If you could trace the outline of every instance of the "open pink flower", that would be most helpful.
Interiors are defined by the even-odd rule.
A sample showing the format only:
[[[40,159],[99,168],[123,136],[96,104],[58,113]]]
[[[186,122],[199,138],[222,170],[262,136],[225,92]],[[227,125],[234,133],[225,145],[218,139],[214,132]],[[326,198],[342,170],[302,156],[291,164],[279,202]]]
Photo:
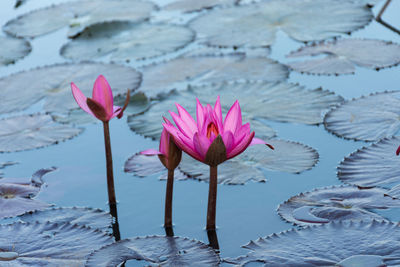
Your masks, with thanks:
[[[107,122],[115,117],[121,118],[126,107],[129,102],[129,89],[127,95],[127,100],[123,108],[113,105],[113,94],[111,88],[109,84],[103,75],[99,75],[94,84],[92,95],[92,98],[87,98],[76,85],[72,81],[71,85],[72,93],[76,101],[81,108],[85,111],[103,122]]]
[[[179,164],[181,160],[181,156],[182,152],[181,149],[176,146],[170,134],[164,129],[163,129],[160,140],[159,149],[160,150],[150,149],[140,152],[140,154],[145,155],[158,155],[162,163],[167,169],[172,170],[176,168]],[[169,125],[174,126],[169,120],[164,117],[165,123]]]
[[[223,121],[220,100],[219,95],[213,109],[210,105],[202,106],[197,98],[197,108],[196,106],[197,123],[191,116],[181,105],[176,104],[179,114],[169,111],[177,127],[175,127],[170,123],[163,124],[165,130],[173,136],[176,144],[183,150],[194,158],[209,165],[215,164],[208,159],[212,153],[223,153],[222,157],[216,160],[216,165],[228,159],[235,157],[244,151],[248,146],[256,144],[265,144],[272,149],[274,148],[262,140],[254,137],[255,133],[250,131],[250,123],[242,124],[242,118],[240,106],[238,101],[234,102]],[[212,146],[212,151],[208,152]]]

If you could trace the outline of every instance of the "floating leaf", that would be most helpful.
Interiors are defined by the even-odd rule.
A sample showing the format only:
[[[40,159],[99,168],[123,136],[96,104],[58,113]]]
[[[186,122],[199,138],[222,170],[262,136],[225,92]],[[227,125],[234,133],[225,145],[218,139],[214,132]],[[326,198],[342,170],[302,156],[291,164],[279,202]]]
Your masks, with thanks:
[[[106,56],[115,61],[124,61],[139,60],[158,56],[175,51],[183,47],[192,41],[195,36],[194,32],[186,27],[175,25],[142,23],[142,24],[123,23],[110,23],[103,25],[97,25],[89,28],[82,34],[62,47],[60,54],[66,58],[79,60],[84,59],[88,60],[99,59]]]
[[[187,85],[197,85],[215,83],[224,81],[243,80],[278,81],[285,80],[288,76],[288,71],[286,67],[267,58],[255,57],[246,57],[242,54],[234,54],[236,55],[216,56],[182,57],[177,59],[156,65],[151,65],[143,68],[143,81],[140,90],[150,97],[154,97],[160,94],[164,94],[168,93],[173,89],[181,90],[186,89]]]
[[[29,54],[31,50],[31,46],[29,42],[25,40],[21,39],[12,38],[8,37],[0,36],[0,42],[2,47],[0,51],[0,66],[15,63],[15,61],[24,57]]]
[[[180,237],[148,236],[122,240],[116,243],[106,246],[91,254],[85,266],[88,267],[94,266],[98,267],[107,266],[117,266],[125,261],[134,259],[139,260],[143,260],[151,264],[157,264],[157,266],[219,266],[219,257],[212,248],[202,242]]]
[[[299,143],[281,140],[268,140],[268,143],[274,146],[275,150],[271,150],[263,145],[257,145],[248,147],[244,153],[223,163],[218,166],[218,183],[227,184],[244,184],[248,181],[252,180],[258,182],[266,182],[265,174],[261,170],[266,169],[294,173],[299,173],[312,168],[318,162],[318,153],[313,149]],[[184,173],[195,179],[208,182],[209,178],[209,166],[199,162],[184,154],[184,156],[179,168]]]
[[[58,207],[56,208],[52,208],[40,211],[30,212],[23,215],[18,218],[24,222],[36,222],[45,223],[48,221],[59,224],[68,223],[75,224],[101,230],[105,232],[110,232],[111,228],[112,218],[110,214],[102,210],[98,209],[94,209],[86,207]]]
[[[358,150],[346,157],[344,159],[339,165],[337,174],[339,179],[345,183],[352,184],[362,187],[370,187],[381,186],[395,189],[396,185],[400,185],[400,175],[398,166],[400,162],[400,157],[395,155],[396,150],[400,143],[400,137],[394,137],[389,139],[387,138],[383,139],[377,143],[367,147]],[[394,197],[400,198],[400,194],[391,194],[395,192],[388,192],[388,194]]]
[[[74,128],[70,126],[56,123],[52,120],[51,116],[47,115],[35,114],[37,115],[26,115],[8,118],[0,120],[0,152],[13,152],[43,147],[54,144],[71,138],[82,132],[82,129]]]
[[[64,3],[33,11],[25,14],[7,22],[3,29],[6,33],[21,37],[35,37],[55,31],[69,25],[68,37],[74,37],[90,26],[97,24],[106,22],[121,21],[139,22],[143,21],[149,17],[150,13],[155,7],[151,2],[130,0],[116,0],[112,1],[104,0],[83,0]],[[42,18],[46,18],[45,24]]]
[[[294,52],[290,53],[288,57],[316,56],[323,55],[326,57],[301,61],[291,62],[287,65],[294,70],[303,73],[328,75],[335,74],[350,74],[355,72],[356,66],[374,69],[379,69],[396,65],[400,63],[400,45],[379,40],[367,39],[342,39],[329,42],[327,42],[309,46],[305,46]]]
[[[157,156],[151,156],[139,154],[135,154],[128,159],[125,163],[124,167],[124,171],[128,173],[132,173],[137,176],[144,177],[156,174],[160,174],[159,178],[162,180],[167,180],[167,170],[162,164]],[[174,180],[185,180],[189,178],[177,169],[175,169],[174,176]]]
[[[73,266],[84,266],[87,257],[92,251],[109,244],[112,243],[112,238],[99,230],[71,224],[43,223],[17,223],[5,225],[0,225],[0,253],[12,253],[13,257],[7,261],[1,261],[3,266],[16,266],[20,267],[29,266],[52,266],[56,267]]]
[[[373,17],[371,10],[365,6],[347,1],[327,0],[315,0],[311,1],[297,0],[272,0],[248,5],[236,6],[214,10],[196,18],[188,24],[197,32],[199,40],[204,42],[208,45],[230,47],[234,46],[238,47],[245,46],[250,47],[269,46],[274,43],[277,30],[282,30],[295,40],[305,42],[322,40],[353,31],[363,27],[369,23]]]
[[[352,266],[374,267],[381,266],[397,266],[400,262],[400,227],[395,223],[384,221],[361,222],[345,221],[337,221],[317,226],[308,227],[298,230],[294,229],[253,241],[242,247],[253,251],[248,254],[235,259],[228,259],[225,261],[242,266],[254,262],[262,263],[266,266],[339,266],[347,267]]]
[[[180,11],[186,13],[192,12],[199,11],[203,9],[208,9],[221,5],[231,5],[237,2],[237,0],[204,0],[200,1],[196,0],[176,0],[172,2],[163,7],[164,10],[173,11]]]
[[[7,113],[24,110],[45,97],[44,110],[50,112],[55,112],[66,113],[70,110],[78,107],[74,99],[71,95],[70,83],[74,82],[86,96],[91,96],[93,85],[95,80],[100,73],[104,75],[112,86],[114,95],[125,93],[127,89],[135,90],[140,84],[141,80],[141,75],[133,69],[128,67],[112,64],[93,63],[87,62],[86,63],[68,64],[60,64],[34,69],[26,72],[22,72],[0,79],[0,99],[1,97],[0,113]]]
[[[46,174],[53,171],[57,170],[57,168],[55,167],[51,167],[49,168],[44,168],[40,169],[34,173],[33,173],[32,177],[28,178],[4,178],[0,179],[0,184],[3,183],[9,183],[23,185],[29,185],[40,188],[44,183],[43,179],[42,177]]]
[[[270,138],[275,135],[274,130],[256,120],[263,119],[288,122],[294,122],[310,124],[317,124],[322,122],[323,113],[342,102],[343,98],[330,92],[319,89],[312,90],[308,90],[297,84],[292,84],[283,82],[279,83],[257,82],[249,82],[241,83],[237,82],[235,83],[221,83],[197,87],[191,87],[187,90],[172,93],[161,101],[152,105],[148,111],[142,114],[128,118],[128,123],[132,130],[141,134],[154,138],[159,138],[162,128],[161,122],[163,116],[168,116],[168,110],[175,110],[175,103],[184,103],[184,108],[195,117],[195,100],[196,96],[203,103],[208,103],[213,104],[218,95],[221,95],[222,110],[226,113],[235,100],[239,100],[245,118],[244,121],[249,121],[257,136],[261,138]]]
[[[0,169],[3,169],[9,166],[11,166],[17,164],[18,164],[18,162],[8,161],[6,162],[0,162]],[[2,177],[4,173],[0,171],[0,178]],[[1,183],[1,179],[0,181]]]
[[[400,97],[400,91],[395,91],[391,92],[386,92],[378,93],[348,101],[327,113],[324,119],[325,128],[337,136],[349,139],[368,141],[376,141],[386,137],[390,137],[398,133],[400,126],[399,113]]]
[[[42,210],[48,208],[50,205],[39,200],[33,199],[40,191],[40,187],[30,185],[26,185],[9,183],[0,183],[0,219],[10,217],[12,217],[23,214],[26,212],[37,210]]]
[[[356,186],[342,185],[315,189],[310,192],[302,193],[289,199],[279,206],[278,211],[279,215],[287,221],[299,225],[310,225],[314,224],[327,223],[334,220],[370,220],[374,219],[383,220],[384,218],[372,212],[371,209],[385,209],[395,207],[400,209],[400,200],[387,196],[387,190],[377,188],[361,189]]]

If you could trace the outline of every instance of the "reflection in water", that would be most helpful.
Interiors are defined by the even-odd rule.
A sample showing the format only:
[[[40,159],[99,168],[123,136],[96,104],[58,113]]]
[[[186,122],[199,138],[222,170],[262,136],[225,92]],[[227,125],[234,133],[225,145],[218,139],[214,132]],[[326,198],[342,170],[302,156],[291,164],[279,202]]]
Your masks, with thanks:
[[[121,238],[120,233],[118,220],[117,207],[115,203],[110,203],[109,205],[110,209],[110,213],[112,216],[113,217],[112,224],[113,235],[116,241],[119,241]]]
[[[376,21],[389,29],[399,34],[400,34],[400,30],[394,27],[386,22],[382,20],[382,16],[384,12],[388,6],[390,4],[391,0],[387,0],[386,2],[376,17]]]
[[[218,238],[215,230],[207,230],[207,234],[209,242],[209,244],[215,251],[216,249],[216,253],[218,253],[220,252],[219,247]]]

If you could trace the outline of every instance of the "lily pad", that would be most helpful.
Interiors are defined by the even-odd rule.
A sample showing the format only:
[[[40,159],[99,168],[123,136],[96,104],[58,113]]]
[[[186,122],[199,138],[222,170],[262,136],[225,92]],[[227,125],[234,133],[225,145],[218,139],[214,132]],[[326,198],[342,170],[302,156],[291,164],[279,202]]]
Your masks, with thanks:
[[[375,221],[369,222],[337,221],[326,224],[304,228],[299,230],[293,229],[253,241],[242,247],[253,251],[248,254],[235,259],[227,259],[226,261],[241,266],[254,262],[262,263],[266,266],[340,266],[348,267],[353,266],[373,267],[382,266],[397,266],[400,262],[400,227],[395,223],[384,221]]]
[[[294,70],[303,73],[327,75],[352,74],[355,72],[356,66],[379,70],[379,69],[396,65],[400,63],[400,45],[391,42],[369,39],[341,39],[330,42],[326,42],[303,47],[296,51],[289,54],[288,57],[318,56],[323,55],[323,58],[319,57],[315,59],[287,63],[289,67]]]
[[[132,173],[137,176],[144,177],[152,175],[159,174],[159,180],[167,180],[167,170],[162,164],[159,159],[157,155],[144,155],[137,153],[129,158],[125,163],[124,167],[124,171],[128,173]],[[174,174],[174,180],[185,180],[189,178],[182,173],[179,169],[175,169]]]
[[[74,37],[90,26],[97,24],[106,22],[121,21],[139,22],[143,21],[149,17],[151,12],[155,9],[155,5],[150,2],[145,1],[125,0],[115,0],[111,1],[107,0],[84,0],[80,1],[74,1],[51,6],[46,8],[40,9],[27,13],[7,22],[3,29],[6,32],[12,35],[20,37],[30,37],[32,38],[52,32],[69,25],[68,37]],[[46,17],[46,21],[42,20]]]
[[[16,165],[14,164],[18,164],[18,162],[8,161],[6,162],[0,162],[0,169],[3,169],[9,166]],[[0,171],[0,179],[4,174],[4,173]],[[0,181],[1,183],[1,179]]]
[[[367,147],[365,147],[354,152],[348,156],[339,164],[337,173],[338,177],[342,182],[356,185],[362,187],[373,187],[378,186],[395,189],[396,186],[400,185],[400,176],[398,166],[400,161],[400,157],[396,155],[395,151],[400,144],[400,137],[384,138],[377,143]],[[389,191],[388,194],[394,197],[400,198],[400,194],[391,194]]]
[[[0,107],[0,113],[7,113],[24,110],[42,99],[45,99],[44,110],[50,112],[66,113],[70,110],[78,107],[72,95],[70,85],[72,81],[78,86],[85,95],[90,96],[92,92],[93,85],[95,80],[99,74],[103,74],[111,85],[113,90],[114,95],[123,94],[128,89],[133,90],[140,86],[141,78],[141,74],[131,68],[113,64],[107,64],[84,62],[86,63],[68,64],[59,64],[48,66],[14,74],[0,79],[0,96],[2,103]]]
[[[191,87],[187,90],[172,93],[158,102],[151,106],[149,110],[142,114],[128,117],[128,124],[132,130],[148,137],[159,138],[162,130],[161,120],[163,115],[168,117],[168,110],[175,110],[175,103],[184,103],[184,108],[195,117],[195,100],[196,96],[203,103],[208,103],[213,104],[218,95],[221,95],[222,112],[226,113],[237,98],[240,103],[245,121],[249,121],[257,137],[269,139],[275,135],[274,131],[266,125],[259,122],[258,119],[263,119],[287,122],[293,122],[309,124],[318,124],[322,122],[323,114],[331,108],[343,102],[343,98],[332,93],[321,89],[309,90],[297,84],[270,82],[234,82],[232,83],[227,82],[197,87]]]
[[[118,242],[104,247],[96,251],[90,255],[85,266],[88,267],[94,266],[98,267],[107,266],[117,266],[125,261],[134,259],[146,261],[151,264],[157,264],[157,266],[218,266],[220,261],[219,257],[212,248],[202,242],[179,237],[149,236],[122,240]]]
[[[196,0],[176,0],[172,2],[163,7],[164,10],[173,11],[179,11],[185,13],[193,12],[198,11],[205,9],[210,9],[216,6],[220,6],[236,4],[237,0],[204,0],[200,1]]]
[[[252,47],[269,46],[274,43],[276,32],[281,29],[292,38],[298,41],[304,42],[324,40],[330,38],[354,31],[363,27],[369,23],[373,17],[371,10],[364,5],[347,1],[329,0],[272,0],[246,5],[236,6],[220,9],[216,9],[196,18],[188,24],[197,32],[199,40],[209,45],[216,46],[230,47],[234,46],[239,47],[243,46]]]
[[[62,47],[60,54],[68,59],[87,60],[99,59],[106,56],[114,61],[126,61],[139,60],[163,55],[178,50],[194,40],[196,34],[187,27],[175,25],[142,23],[143,24],[121,23],[116,22],[103,25],[96,25],[87,29],[79,36]]]
[[[0,183],[0,219],[17,216],[25,213],[31,211],[47,209],[50,205],[39,200],[33,199],[40,191],[40,187],[30,185],[26,185],[9,183]],[[0,252],[1,250],[1,243],[0,245]]]
[[[0,36],[0,42],[2,46],[1,50],[0,51],[0,66],[11,64],[29,54],[32,49],[30,43],[26,40]]]
[[[187,85],[198,85],[216,83],[227,81],[239,80],[278,81],[286,80],[288,76],[288,71],[286,67],[268,58],[256,57],[246,57],[242,54],[234,54],[236,55],[216,56],[202,56],[182,57],[163,63],[156,65],[151,65],[143,68],[143,81],[140,90],[150,97],[154,97],[160,94],[166,94],[174,89],[181,90],[186,89]]]
[[[82,132],[82,129],[74,128],[70,126],[56,123],[53,121],[50,115],[45,115],[37,114],[35,115],[26,115],[8,118],[0,120],[0,152],[13,152],[38,148],[48,146],[72,138]]]
[[[7,267],[15,266],[19,267],[30,266],[52,266],[56,267],[67,266],[83,266],[89,254],[93,251],[101,247],[112,243],[113,239],[106,234],[98,230],[76,225],[69,224],[46,223],[19,223],[0,225],[0,253],[13,253],[14,256],[6,261],[2,261],[1,265]]]
[[[256,145],[247,148],[245,152],[238,156],[223,163],[218,166],[218,183],[225,184],[244,184],[251,180],[258,182],[266,182],[266,177],[263,171],[264,169],[292,173],[300,173],[311,168],[317,163],[319,155],[314,149],[299,143],[281,140],[267,140],[269,144],[274,146],[275,150],[271,150],[263,145]],[[183,159],[178,168],[184,173],[191,177],[191,178],[207,182],[209,181],[209,166],[199,162],[184,154]]]
[[[32,175],[30,178],[8,178],[10,177],[2,178],[0,180],[0,184],[3,183],[7,183],[23,185],[29,185],[40,188],[44,183],[43,176],[48,173],[57,170],[57,168],[55,167],[52,167],[48,168],[44,168],[40,169],[34,173]]]
[[[287,221],[297,225],[309,225],[325,223],[335,220],[373,220],[371,219],[383,220],[384,218],[379,215],[372,212],[373,209],[377,209],[400,208],[400,199],[393,199],[387,195],[387,190],[377,188],[361,189],[356,186],[342,185],[315,189],[310,192],[302,193],[289,199],[279,206],[278,210],[278,214]]]
[[[101,230],[105,232],[110,232],[111,230],[112,217],[109,213],[99,209],[95,209],[86,207],[58,207],[56,208],[52,208],[40,211],[30,212],[23,215],[18,218],[24,222],[36,222],[45,223],[49,221],[53,223],[63,224],[64,223],[69,223]]]
[[[377,141],[383,138],[393,136],[397,134],[400,128],[400,122],[399,118],[400,112],[398,108],[400,104],[400,91],[394,91],[390,92],[384,92],[378,93],[348,101],[327,113],[324,119],[325,128],[330,132],[340,137],[348,139],[367,141]]]

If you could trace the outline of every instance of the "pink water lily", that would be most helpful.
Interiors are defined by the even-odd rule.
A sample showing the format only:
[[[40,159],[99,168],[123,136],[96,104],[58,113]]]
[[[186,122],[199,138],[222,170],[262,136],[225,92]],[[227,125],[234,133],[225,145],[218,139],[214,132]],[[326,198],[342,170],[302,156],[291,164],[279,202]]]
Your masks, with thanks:
[[[76,101],[81,108],[85,111],[98,119],[102,121],[108,121],[115,117],[121,118],[123,116],[123,112],[129,102],[129,91],[128,89],[127,100],[123,108],[118,106],[114,106],[113,101],[113,94],[110,86],[106,79],[103,75],[99,75],[94,84],[92,94],[92,98],[87,98],[77,86],[72,82],[71,85],[72,93]]]
[[[197,98],[197,104],[196,111],[197,119],[197,123],[192,117],[181,105],[177,104],[176,105],[179,114],[169,111],[177,127],[175,127],[170,123],[163,123],[164,129],[173,136],[176,143],[181,149],[196,159],[200,161],[208,164],[206,157],[212,144],[216,141],[217,137],[221,138],[225,147],[225,157],[222,161],[232,158],[242,153],[248,146],[258,144],[265,144],[272,149],[274,148],[262,140],[254,137],[255,133],[250,131],[250,123],[242,124],[241,108],[237,99],[228,112],[223,121],[219,95],[213,109],[210,104],[203,106]]]

